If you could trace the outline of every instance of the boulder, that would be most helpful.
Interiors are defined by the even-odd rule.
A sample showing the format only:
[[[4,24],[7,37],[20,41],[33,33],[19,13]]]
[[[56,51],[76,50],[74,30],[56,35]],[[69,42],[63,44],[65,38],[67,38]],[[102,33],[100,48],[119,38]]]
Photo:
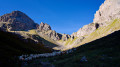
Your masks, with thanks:
[[[88,61],[86,57],[87,56],[83,56],[80,61],[81,62],[87,62]]]

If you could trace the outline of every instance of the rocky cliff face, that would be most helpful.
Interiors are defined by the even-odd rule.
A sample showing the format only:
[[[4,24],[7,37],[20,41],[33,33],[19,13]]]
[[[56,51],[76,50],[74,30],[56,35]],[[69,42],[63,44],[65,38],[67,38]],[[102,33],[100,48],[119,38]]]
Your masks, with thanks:
[[[62,40],[65,41],[67,41],[70,37],[71,39],[71,36],[67,34],[62,34]]]
[[[102,25],[106,24],[104,23],[110,21],[117,18],[120,18],[120,0],[105,0],[105,1],[100,7],[98,11],[96,11],[95,17],[93,23],[98,23]]]
[[[46,32],[50,30],[51,30],[50,24],[49,26],[46,22],[45,24],[42,22],[41,22],[38,28],[39,31],[42,32]]]
[[[106,22],[109,22],[115,19],[119,19],[120,17],[120,0],[105,0],[105,1],[100,7],[98,11],[96,11],[96,13],[94,17],[95,17],[93,21],[94,22],[84,26],[78,30],[76,35],[74,36],[80,37],[81,36],[85,36],[90,34],[96,30],[98,28],[102,26],[104,26],[110,24]]]
[[[39,24],[37,24],[30,18],[25,14],[19,11],[13,11],[12,13],[6,14],[2,16],[0,16],[0,23],[2,28],[12,31],[22,31],[20,30],[25,31],[32,29],[36,29],[38,25]]]
[[[89,23],[91,24],[86,25],[79,29],[77,33],[77,37],[84,36],[85,36],[93,32],[96,28],[94,23]]]
[[[49,25],[46,23],[41,22],[37,30],[37,33],[42,37],[46,37],[47,35],[47,38],[50,38],[55,41],[61,40],[65,41],[69,39],[70,37],[71,39],[71,36],[67,34],[60,34],[55,31],[51,29],[50,25]]]
[[[62,37],[62,35],[51,29],[50,25],[49,25],[46,23],[41,22],[37,30],[37,33],[42,37],[47,38],[45,39],[50,39],[51,37],[51,39],[56,41],[61,39]]]
[[[71,41],[74,41],[73,44],[70,45],[74,45],[72,47],[76,45],[80,45],[90,42],[94,40],[105,36],[112,33],[117,30],[120,30],[120,26],[119,28],[120,22],[120,0],[105,0],[105,1],[100,7],[98,11],[96,11],[93,21],[93,23],[91,23],[87,25],[86,25],[81,28],[76,32],[71,35],[73,37],[74,37],[76,38]]]

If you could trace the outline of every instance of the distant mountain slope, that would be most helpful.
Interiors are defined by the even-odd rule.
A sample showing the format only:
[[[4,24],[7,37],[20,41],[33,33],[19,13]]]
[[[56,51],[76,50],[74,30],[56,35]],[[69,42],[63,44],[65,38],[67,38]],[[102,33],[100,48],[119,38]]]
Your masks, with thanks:
[[[92,41],[96,39],[98,39],[112,33],[113,32],[117,30],[120,30],[120,26],[119,28],[120,22],[120,6],[119,8],[120,4],[120,0],[105,0],[104,2],[100,7],[98,11],[96,11],[94,18],[92,23],[89,24],[84,26],[81,28],[76,32],[71,35],[71,36],[75,37],[71,40],[69,39],[66,43],[65,45],[67,45],[66,48],[69,49],[74,48],[72,47],[77,47],[81,45]]]
[[[55,32],[57,31],[52,30],[51,26],[46,23],[41,22],[40,25],[37,24],[30,18],[25,14],[19,11],[13,11],[12,13],[6,14],[2,16],[0,16],[0,28],[1,28],[10,32],[16,32],[21,35],[22,35],[26,38],[29,38],[37,42],[39,42],[39,38],[37,38],[40,37],[40,39],[43,38],[42,44],[43,42],[45,46],[52,48],[56,50],[67,50],[72,48],[77,47],[81,45],[92,41],[100,38],[112,33],[113,32],[120,29],[119,24],[120,26],[120,0],[105,0],[105,1],[100,7],[98,11],[96,11],[96,13],[94,17],[93,22],[89,24],[84,26],[81,28],[76,32],[70,35],[66,34],[62,34]],[[31,37],[35,34],[35,35],[39,37],[37,37]],[[27,35],[26,33],[27,31]]]
[[[108,22],[110,22],[116,19],[120,19],[120,6],[119,8],[120,4],[120,0],[105,0],[103,4],[100,6],[98,11],[96,11],[93,21],[94,22],[84,26],[77,31],[77,36],[76,34],[77,37],[82,36],[88,35],[95,31],[96,29],[97,28],[108,25]]]
[[[81,45],[92,41],[100,38],[108,35],[109,34],[113,33],[115,31],[120,30],[120,19],[116,19],[110,22],[108,22],[108,25],[100,27],[93,32],[84,39],[79,45]]]
[[[16,56],[24,54],[39,53],[53,52],[52,51],[52,50],[48,48],[44,47],[44,46],[41,42],[37,43],[29,38],[25,39],[21,35],[17,35],[13,33],[5,32],[1,30],[0,29],[0,67],[6,67],[7,64],[7,66],[14,65],[17,63],[17,60],[14,59],[16,59],[15,55]],[[4,66],[1,66],[2,65],[4,64]]]
[[[70,39],[70,35],[64,34],[60,34],[55,31],[51,29],[50,25],[49,25],[46,23],[41,22],[41,24],[39,25],[36,23],[29,17],[24,13],[20,11],[13,11],[13,12],[6,14],[5,14],[1,16],[0,17],[0,28],[5,31],[12,32],[13,32],[22,36],[26,38],[29,38],[37,42],[39,42],[39,41],[43,43],[46,47],[53,48],[57,45],[62,45],[57,42],[58,40],[62,40],[66,41],[69,37]],[[34,35],[36,36],[33,36]]]
[[[6,14],[2,16],[0,16],[0,26],[5,29],[11,31],[25,31],[33,29],[37,29],[38,25],[37,23],[36,23],[30,18],[25,14],[19,11],[14,11],[8,14]]]
[[[120,57],[120,40],[119,42],[120,38],[120,30],[118,31],[117,31],[109,35],[104,37],[91,42],[80,46],[80,47],[77,48],[77,50],[70,54],[62,55],[63,56],[58,56],[50,58],[45,59],[43,59],[52,63],[57,67],[62,67],[60,66],[65,67],[119,67],[120,65],[120,61],[119,63]],[[80,60],[84,57],[85,57],[87,61],[83,60],[83,61]],[[55,60],[57,61],[54,61]]]
[[[57,33],[51,30],[51,28],[50,29],[46,27],[48,27],[48,26],[50,27],[48,24],[45,24],[43,23],[44,28],[41,27],[43,26],[40,26],[36,23],[29,17],[27,15],[20,11],[13,11],[13,12],[6,14],[5,14],[1,16],[0,17],[0,27],[2,30],[18,34],[24,37],[25,38],[29,38],[37,42],[39,42],[43,43],[45,47],[52,48],[56,46],[56,43],[52,40],[58,40],[59,37],[57,37],[58,35]],[[38,35],[39,32],[36,30],[41,30],[39,29],[44,29],[41,31],[39,31],[43,33],[40,37],[40,34]],[[47,31],[45,32],[49,31],[49,30],[51,31],[46,34],[43,32]],[[41,23],[40,25],[42,25]],[[48,38],[45,38],[46,37]]]

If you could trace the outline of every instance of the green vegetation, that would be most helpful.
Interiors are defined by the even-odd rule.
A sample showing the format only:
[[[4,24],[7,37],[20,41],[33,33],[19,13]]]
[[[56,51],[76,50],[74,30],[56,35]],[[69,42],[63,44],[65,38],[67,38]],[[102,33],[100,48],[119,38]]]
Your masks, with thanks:
[[[17,32],[24,36],[25,37],[29,37],[31,39],[36,40],[36,39],[41,42],[44,43],[45,46],[49,46],[49,48],[53,48],[53,47],[57,46],[55,41],[50,38],[49,37],[45,35],[41,36],[37,33],[35,29],[31,29],[33,30],[25,31],[15,31],[16,32]],[[14,32],[14,31],[10,31],[10,32]],[[32,37],[33,36],[35,37]]]
[[[112,23],[111,21],[107,26],[104,26],[99,28],[89,35],[88,36],[87,38],[83,40],[83,41],[80,45],[87,43],[100,38],[112,33],[113,32],[120,29],[120,20],[119,19],[115,19]]]
[[[49,47],[53,47],[52,48],[56,46],[57,46],[57,45],[56,41],[55,41],[49,37],[45,35],[43,36],[37,35],[44,39],[44,41],[42,41],[46,44],[44,45],[49,45]]]
[[[63,42],[62,38],[61,40],[57,41],[59,42]]]
[[[72,41],[70,38],[66,41],[65,46],[73,44],[77,38],[78,37],[74,38]]]
[[[103,26],[97,29],[92,33],[89,35],[85,35],[88,36],[87,38],[83,40],[80,44],[76,45],[73,46],[76,47],[77,47],[81,45],[92,41],[98,39],[107,35],[115,31],[120,29],[120,19],[115,19],[114,21],[110,22],[109,23],[107,26]],[[77,38],[73,39],[71,42],[71,39],[69,39],[66,41],[65,42],[65,46],[73,44]]]
[[[49,46],[49,48],[52,48],[57,46],[54,41],[46,38],[45,37],[43,38],[38,35],[35,35],[35,37],[39,40],[41,40],[44,44],[44,46]]]
[[[31,34],[37,34],[36,31],[37,30],[32,29],[34,30],[29,30],[28,33]]]
[[[119,63],[120,57],[120,41],[119,43],[120,36],[120,31],[116,31],[118,32],[114,32],[114,33],[100,39],[98,39],[89,43],[88,43],[85,45],[83,45],[77,48],[77,50],[72,53],[63,55],[61,56],[59,56],[48,58],[43,59],[46,60],[50,62],[56,66],[57,67],[119,67],[120,65],[120,61]],[[86,62],[80,62],[80,61],[83,56],[87,56],[86,57],[88,61]]]
[[[66,41],[65,46],[67,46],[71,41],[71,39],[70,38]]]

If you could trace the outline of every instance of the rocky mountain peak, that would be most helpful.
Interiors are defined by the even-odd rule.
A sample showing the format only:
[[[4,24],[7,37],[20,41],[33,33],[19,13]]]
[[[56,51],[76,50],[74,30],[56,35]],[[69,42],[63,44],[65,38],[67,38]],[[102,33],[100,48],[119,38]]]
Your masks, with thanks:
[[[36,29],[38,25],[39,24],[37,24],[30,18],[25,14],[23,12],[19,11],[14,11],[8,14],[6,14],[2,16],[0,16],[0,24],[5,25],[3,26],[7,28],[5,29],[8,29],[12,31],[22,31],[20,30],[26,31],[32,29]],[[2,26],[1,25],[1,27],[2,27]]]
[[[38,28],[38,30],[42,32],[43,31],[47,31],[52,30],[50,26],[51,25],[49,25],[46,23],[41,22]]]
[[[64,34],[60,34],[50,28],[52,27],[46,23],[41,22],[37,30],[37,32],[40,36],[44,38],[44,37],[48,36],[46,37],[50,38],[55,41],[61,40],[65,41],[69,39],[70,37],[70,35]]]
[[[26,17],[28,16],[23,13],[24,12],[18,11],[13,11],[11,14],[11,16],[16,17],[25,17],[26,15]]]

